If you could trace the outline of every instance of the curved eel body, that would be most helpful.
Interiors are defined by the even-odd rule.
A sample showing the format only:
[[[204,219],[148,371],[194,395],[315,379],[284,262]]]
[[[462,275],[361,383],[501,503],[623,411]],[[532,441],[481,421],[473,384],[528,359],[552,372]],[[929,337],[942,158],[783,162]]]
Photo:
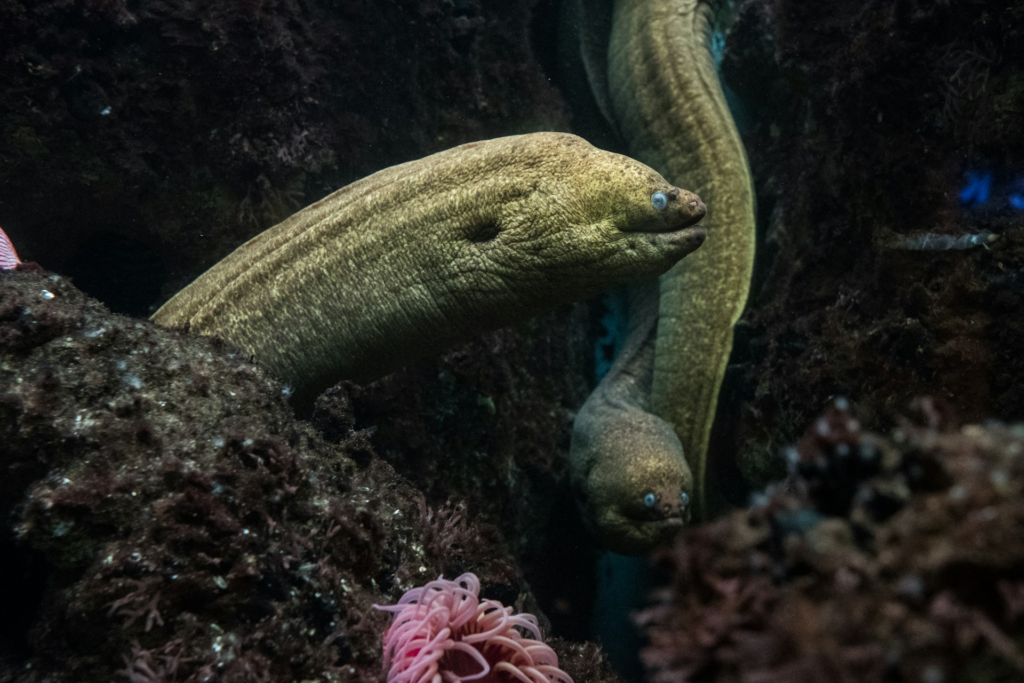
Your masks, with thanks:
[[[755,248],[754,190],[745,151],[721,88],[710,48],[714,11],[706,0],[615,0],[609,48],[608,90],[619,129],[632,155],[661,172],[669,181],[694,189],[708,205],[706,245],[662,276],[659,319],[651,400],[652,411],[674,426],[695,476],[698,518],[708,517],[708,445],[720,388],[732,346],[733,328],[744,308],[749,291]]]
[[[629,321],[626,341],[612,367],[586,401],[575,418],[570,453],[570,479],[576,502],[590,531],[605,548],[623,554],[641,554],[661,543],[669,541],[690,517],[689,500],[693,492],[693,478],[681,444],[672,426],[650,412],[649,398],[654,367],[656,334],[658,325],[658,283],[651,281],[630,287]]]
[[[250,353],[307,399],[341,379],[369,380],[475,334],[531,316],[622,282],[662,273],[703,243],[703,229],[691,226],[702,218],[705,208],[697,196],[670,186],[657,172],[629,158],[596,149],[579,137],[558,133],[537,133],[468,144],[381,171],[343,188],[248,241],[169,300],[151,319],[166,326],[187,326],[195,333],[220,336]],[[667,200],[660,210],[651,203],[655,192]]]

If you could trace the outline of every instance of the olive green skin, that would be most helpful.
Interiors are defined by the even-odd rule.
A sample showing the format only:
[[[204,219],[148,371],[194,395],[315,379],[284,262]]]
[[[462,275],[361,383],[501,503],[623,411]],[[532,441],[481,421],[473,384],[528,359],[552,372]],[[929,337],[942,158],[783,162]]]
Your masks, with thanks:
[[[650,404],[652,411],[674,427],[695,476],[697,517],[706,520],[716,507],[708,487],[708,446],[720,389],[733,342],[733,328],[744,308],[749,292],[755,252],[755,212],[752,179],[742,141],[728,109],[711,55],[710,42],[715,10],[706,0],[615,0],[608,56],[608,92],[618,129],[627,143],[631,155],[658,170],[672,182],[694,189],[708,205],[706,245],[661,277],[660,310]]]
[[[475,334],[532,316],[622,282],[662,273],[703,243],[704,230],[691,226],[702,218],[705,209],[697,196],[671,186],[657,172],[627,157],[599,150],[577,136],[559,133],[537,133],[467,144],[381,171],[341,189],[246,242],[172,298],[152,316],[155,322],[223,338],[243,349],[305,396],[313,396],[340,379],[369,380]],[[661,191],[672,198],[661,212],[652,206],[651,194]]]
[[[575,499],[586,524],[599,543],[609,550],[630,555],[646,553],[658,545],[669,542],[690,518],[691,512],[688,500],[693,496],[693,478],[681,444],[672,426],[650,412],[649,397],[653,377],[658,308],[658,286],[656,281],[630,286],[629,326],[626,341],[613,366],[588,398],[575,418],[570,453],[570,478]]]

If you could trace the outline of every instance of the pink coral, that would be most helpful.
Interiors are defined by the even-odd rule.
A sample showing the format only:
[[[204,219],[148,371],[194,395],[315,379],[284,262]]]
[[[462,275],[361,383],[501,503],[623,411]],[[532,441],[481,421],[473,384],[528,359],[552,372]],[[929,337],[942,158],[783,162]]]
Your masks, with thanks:
[[[388,683],[433,683],[471,681],[489,683],[520,681],[524,683],[573,683],[571,678],[559,668],[557,654],[542,641],[543,636],[535,616],[526,613],[514,615],[513,609],[493,600],[479,600],[480,582],[476,575],[467,572],[453,581],[439,579],[405,593],[396,605],[375,607],[395,614],[394,620],[384,637],[384,665]],[[524,637],[527,632],[537,639]]]

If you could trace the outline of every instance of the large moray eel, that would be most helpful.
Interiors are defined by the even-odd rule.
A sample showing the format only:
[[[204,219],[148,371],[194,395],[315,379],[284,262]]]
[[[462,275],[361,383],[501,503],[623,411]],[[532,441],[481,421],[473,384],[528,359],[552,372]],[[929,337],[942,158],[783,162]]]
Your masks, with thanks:
[[[538,133],[467,144],[379,172],[343,188],[245,243],[177,294],[153,315],[153,321],[227,339],[256,357],[266,367],[293,385],[302,403],[341,378],[367,380],[475,334],[548,310],[622,282],[661,274],[704,242],[704,230],[693,226],[706,211],[698,196],[669,185],[657,172],[627,157],[599,150],[575,135]]]
[[[754,192],[746,155],[719,81],[711,49],[715,8],[705,0],[616,0],[609,46],[608,88],[618,127],[632,155],[658,170],[670,181],[694,189],[708,205],[706,245],[661,278],[661,299],[651,403],[653,411],[674,426],[695,476],[698,516],[706,518],[709,512],[708,475],[708,445],[720,388],[732,347],[733,328],[744,308],[749,291],[755,248]]]
[[[630,410],[639,428],[630,444],[598,434],[581,435],[580,429],[622,431],[616,422],[585,420],[576,426],[574,442],[604,444],[603,459],[632,461],[635,450],[656,454],[655,460],[671,459],[657,430],[650,435],[651,444],[639,445],[639,435],[653,423],[642,412],[648,409],[674,427],[693,472],[698,518],[707,519],[715,505],[708,484],[708,445],[720,388],[732,346],[733,327],[746,304],[753,265],[755,240],[754,193],[746,155],[720,85],[710,46],[717,3],[693,0],[570,0],[582,63],[598,105],[625,143],[630,154],[655,168],[673,183],[694,189],[708,205],[707,244],[661,278],[660,308],[653,375],[649,399],[635,403]],[[601,68],[599,33],[610,32],[605,46],[606,68]],[[610,387],[599,387],[598,392],[623,394]],[[593,509],[583,509],[593,525]]]

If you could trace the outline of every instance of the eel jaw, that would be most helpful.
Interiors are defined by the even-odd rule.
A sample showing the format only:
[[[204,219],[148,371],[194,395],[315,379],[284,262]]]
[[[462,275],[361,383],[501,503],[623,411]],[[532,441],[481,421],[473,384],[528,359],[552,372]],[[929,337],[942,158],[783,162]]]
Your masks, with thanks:
[[[674,253],[679,253],[678,259],[698,249],[706,241],[707,234],[704,228],[700,226],[696,226],[668,232],[652,232],[646,233],[652,243],[664,247],[670,247]]]
[[[673,514],[657,518],[641,518],[632,517],[618,510],[609,510],[604,519],[599,521],[595,533],[602,546],[614,552],[625,555],[639,555],[648,553],[658,546],[671,542],[688,521],[689,513],[682,511],[678,514]]]

